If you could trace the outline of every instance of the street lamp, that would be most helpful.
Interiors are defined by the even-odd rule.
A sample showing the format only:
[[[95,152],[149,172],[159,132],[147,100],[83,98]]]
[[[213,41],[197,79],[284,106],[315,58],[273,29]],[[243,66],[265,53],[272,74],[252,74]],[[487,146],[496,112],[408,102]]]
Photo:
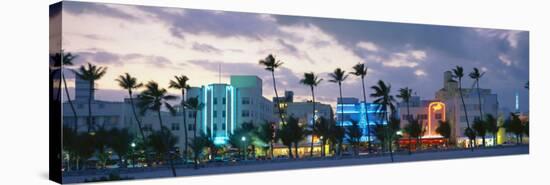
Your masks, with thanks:
[[[247,153],[246,149],[247,150],[246,142],[246,138],[247,137],[243,136],[242,135],[241,140],[243,143],[243,159],[246,160],[246,153],[247,155],[246,151]]]
[[[134,169],[136,167],[135,156],[135,149],[136,145],[135,142],[132,142],[130,146],[131,146],[132,150],[132,161],[133,165],[132,165]]]

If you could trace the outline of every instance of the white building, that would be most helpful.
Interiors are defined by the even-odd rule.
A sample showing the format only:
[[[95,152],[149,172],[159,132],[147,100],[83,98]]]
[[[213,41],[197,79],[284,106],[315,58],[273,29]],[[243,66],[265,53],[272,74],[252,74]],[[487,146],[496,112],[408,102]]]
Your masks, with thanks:
[[[200,102],[204,105],[203,109],[198,111],[197,130],[205,134],[210,130],[211,135],[217,144],[222,144],[226,143],[228,135],[240,127],[243,122],[251,122],[256,125],[262,123],[275,121],[273,115],[273,107],[271,101],[262,96],[262,83],[261,79],[255,76],[231,76],[231,84],[211,84],[200,87],[193,87],[188,90],[187,94],[187,99],[194,97],[199,97]],[[133,114],[131,105],[128,98],[123,102],[113,102],[96,100],[92,93],[91,101],[92,109],[92,121],[95,126],[104,126],[108,129],[113,128],[127,128],[136,135],[139,134],[137,123]],[[187,136],[190,140],[193,136],[195,119],[193,110],[186,110],[186,122],[188,127],[184,128],[183,121],[182,112],[179,105],[175,105],[178,111],[175,115],[163,110],[161,112],[161,118],[164,126],[172,131],[179,139],[177,146],[181,151],[185,146],[185,129],[188,131]],[[88,132],[87,122],[89,93],[89,82],[77,78],[75,86],[75,98],[73,102],[77,113],[78,119],[78,132]],[[153,130],[160,130],[159,118],[156,112],[147,112],[143,115],[138,116],[147,135]],[[75,118],[68,102],[63,103],[63,124],[73,128]],[[139,112],[137,105],[135,110]],[[196,135],[201,135],[198,131]]]
[[[452,129],[451,138],[453,138],[456,143],[460,145],[464,145],[468,142],[463,142],[468,139],[464,136],[464,132],[467,127],[466,116],[458,88],[458,82],[452,79],[452,73],[449,71],[445,71],[443,78],[443,88],[436,92],[435,99],[442,101],[446,106],[447,120],[451,123]],[[475,119],[481,118],[487,114],[490,114],[494,116],[498,116],[499,104],[497,98],[497,94],[493,94],[490,89],[480,89],[481,105],[479,102],[477,88],[467,88],[471,85],[463,83],[462,94],[463,96],[468,116],[468,121],[471,127]],[[480,115],[480,106],[482,111],[484,115]]]

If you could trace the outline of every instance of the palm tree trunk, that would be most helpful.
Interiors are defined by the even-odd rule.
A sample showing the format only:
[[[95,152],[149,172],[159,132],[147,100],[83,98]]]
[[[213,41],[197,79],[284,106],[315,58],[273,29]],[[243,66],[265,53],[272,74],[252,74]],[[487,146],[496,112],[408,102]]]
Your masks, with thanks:
[[[313,108],[312,125],[312,130],[315,130],[315,117],[316,113],[315,115],[316,106],[315,99],[314,88],[315,87],[311,86]],[[311,136],[310,153],[310,157],[312,157],[313,153],[313,148],[314,136],[312,132]],[[298,154],[297,155],[298,157]]]
[[[167,136],[163,136],[164,144],[165,145],[167,149],[167,153],[166,155],[169,161],[173,176],[177,176],[176,173],[174,166],[172,157],[171,153],[171,149],[167,140],[168,139]],[[163,133],[162,131],[164,127],[163,125],[161,113],[160,108],[157,112],[158,117],[160,126],[161,133]]]
[[[77,133],[78,133],[78,117],[69,93],[65,77],[64,76],[62,70],[61,72],[62,76],[61,77],[63,81],[64,85],[65,93],[67,94],[67,98],[71,108],[75,120],[74,121],[74,132]]]
[[[298,146],[299,143],[297,142],[296,141],[294,145],[295,151],[295,158],[298,159],[299,159]]]
[[[188,131],[186,119],[187,115],[186,116],[185,99],[185,92],[182,88],[182,103],[181,101],[182,112],[184,128],[184,138],[185,136],[184,140],[185,144],[184,149],[184,157],[187,162],[188,156]]]
[[[461,79],[459,79],[459,95],[460,95],[463,107],[464,111],[463,109],[465,115],[467,124],[467,128],[470,130],[471,128],[470,127],[469,120],[467,112],[465,103],[462,92]],[[472,152],[473,150],[473,141],[472,139],[468,139],[470,140],[470,146]],[[468,135],[467,137],[469,137]]]
[[[274,71],[272,71],[272,77],[274,90],[277,102],[274,103],[276,103],[276,107],[278,108],[279,115],[281,122],[284,126],[284,121],[285,121],[283,117],[283,115],[281,107],[279,105],[279,98],[277,90],[275,77],[274,75]]]
[[[292,150],[292,146],[290,145],[292,144],[288,145],[288,151],[289,159],[292,159],[293,157]]]
[[[364,81],[364,77],[362,77],[362,84],[363,98],[365,105],[366,112],[365,115],[366,120],[367,124],[366,123],[367,131],[367,138],[368,146],[367,144],[368,152],[371,153],[372,151],[371,137],[370,124],[368,114],[368,110],[366,97],[366,93]]]
[[[140,133],[142,137],[143,141],[145,141],[146,137],[144,133],[143,128],[136,112],[133,99],[132,95],[132,91],[129,91],[130,100],[131,106],[134,116],[135,119],[139,129]]]
[[[388,131],[390,130],[390,121],[388,117],[387,110],[387,106],[386,109],[385,113],[384,111],[385,117],[387,120],[386,128],[386,132],[385,133],[388,140],[390,156],[391,160],[391,162],[394,162],[392,146],[393,142],[393,133],[389,133]],[[389,136],[387,135],[390,134]]]
[[[483,116],[482,107],[481,98],[479,84],[479,79],[476,79],[477,92],[478,96],[479,109],[480,113],[480,120],[483,120]]]
[[[92,124],[92,114],[91,105],[93,93],[94,89],[93,91],[94,81],[92,80],[90,80],[89,85],[90,87],[88,101],[88,120],[87,118],[88,126],[88,134],[91,130]]]
[[[133,114],[139,129],[140,133],[142,137],[142,140],[145,144],[146,138],[146,137],[144,133],[143,128],[141,124],[141,122],[138,117],[137,113],[135,109],[135,103],[134,105],[133,95],[131,90],[129,90],[129,92],[130,102]],[[145,159],[148,166],[150,166],[150,161],[149,156],[146,152],[145,157]]]

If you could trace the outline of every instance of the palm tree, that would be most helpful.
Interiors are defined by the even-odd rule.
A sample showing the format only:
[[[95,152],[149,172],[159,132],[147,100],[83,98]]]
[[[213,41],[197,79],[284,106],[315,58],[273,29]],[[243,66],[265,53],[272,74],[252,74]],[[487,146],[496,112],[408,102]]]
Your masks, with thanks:
[[[394,104],[395,100],[394,98],[391,94],[390,96],[391,90],[391,85],[387,84],[381,80],[379,80],[377,84],[377,86],[372,86],[371,88],[375,91],[369,96],[376,98],[373,102],[382,105],[380,108],[382,109],[384,118],[387,121],[388,125],[390,121],[388,113],[388,107],[392,114],[395,110],[395,106]],[[393,162],[392,140],[389,141],[389,146],[391,161]],[[389,134],[389,130],[383,133]],[[384,128],[389,129],[389,126],[387,126]],[[388,135],[384,136],[387,137],[391,137]]]
[[[338,68],[334,70],[334,72],[329,74],[329,75],[331,78],[329,81],[329,82],[336,83],[338,84],[339,90],[340,101],[342,101],[342,83],[348,76],[345,71],[340,68]],[[343,106],[341,106],[341,114],[340,125],[343,126]]]
[[[194,98],[190,98],[186,101],[186,105],[189,109],[193,110],[194,114],[193,136],[194,139],[196,139],[197,135],[197,123],[198,117],[197,119],[198,113],[198,111],[202,110],[204,105],[204,104],[199,101],[198,97],[192,97]]]
[[[187,82],[189,79],[187,76],[183,75],[179,76],[175,76],[175,80],[170,80],[169,84],[169,88],[172,88],[176,89],[181,90],[181,100],[180,104],[182,112],[183,122],[184,128],[184,135],[185,149],[184,147],[185,158],[187,161],[188,149],[188,135],[186,117],[187,117],[186,113],[185,104],[185,92],[188,87],[189,89],[189,84],[188,86]]]
[[[366,98],[367,98],[365,86],[365,78],[367,74],[368,70],[368,67],[365,66],[365,64],[359,63],[352,67],[354,71],[350,73],[361,78],[362,85],[363,99],[366,107],[367,101]],[[367,112],[365,115],[365,117],[367,124],[367,133],[368,147],[368,151],[371,152],[372,152],[371,136],[370,124],[368,115],[368,111]],[[368,109],[368,107],[365,108],[367,108],[367,111]]]
[[[130,101],[130,105],[132,109],[133,114],[139,129],[141,135],[143,140],[147,139],[146,138],[141,124],[141,120],[139,118],[135,109],[135,106],[133,96],[133,90],[137,89],[143,86],[143,84],[138,82],[136,78],[131,76],[129,73],[125,73],[125,75],[121,75],[114,81],[117,81],[120,87],[128,91]]]
[[[451,126],[448,121],[439,120],[439,125],[436,129],[435,131],[446,139],[446,144],[448,147],[449,143],[449,140],[451,136]]]
[[[76,141],[78,141],[78,142],[75,146],[75,153],[76,157],[75,161],[76,161],[75,169],[77,170],[81,169],[80,162],[81,161],[85,161],[91,157],[92,157],[95,151],[95,138],[91,134],[85,133],[77,133],[77,137]]]
[[[497,121],[497,119],[491,114],[486,114],[485,122],[486,126],[487,132],[491,133],[491,134],[493,137],[493,145],[496,146],[498,142],[497,139],[497,135],[499,128]]]
[[[319,136],[321,141],[321,155],[323,158],[326,154],[325,153],[325,146],[327,141],[330,137],[331,133],[330,134],[332,125],[330,121],[330,120],[323,117],[320,118],[320,119],[316,121],[316,125],[314,131],[313,129],[314,134]]]
[[[406,103],[407,112],[407,116],[406,117],[408,122],[411,118],[412,119],[410,115],[410,106],[409,108],[410,99],[412,95],[412,89],[410,89],[407,87],[399,89],[399,94],[395,97],[402,99],[402,101]]]
[[[257,129],[255,125],[251,121],[249,122],[244,122],[241,124],[241,128],[244,133],[244,136],[250,140],[244,143],[248,144],[245,146],[246,150],[245,152],[246,156],[249,156],[248,150],[248,146],[252,145],[252,150],[254,158],[256,157],[255,154],[255,145],[253,145],[255,137],[255,132]]]
[[[231,146],[232,147],[237,149],[238,151],[238,156],[241,156],[242,159],[244,159],[244,155],[241,155],[241,149],[243,149],[245,144],[242,140],[242,137],[247,135],[246,134],[242,128],[238,128],[234,130],[233,133],[230,133],[229,138],[229,143]]]
[[[165,127],[164,126],[161,130],[157,131],[153,131],[148,137],[149,146],[151,146],[156,153],[157,153],[161,156],[167,156],[163,154],[169,153],[173,148],[174,148],[177,143],[178,139],[177,136],[173,135],[169,129]],[[172,167],[173,165],[172,158],[173,157],[169,156],[169,160]],[[175,177],[175,170],[176,169],[172,168],[172,173]]]
[[[470,126],[468,114],[466,107],[466,106],[462,92],[462,79],[464,75],[464,72],[462,67],[460,66],[456,66],[456,68],[452,69],[453,73],[452,75],[453,79],[457,79],[459,84],[459,93],[462,103],[467,125],[467,129],[466,129],[465,133],[469,133],[470,137],[472,133],[474,133]],[[470,144],[472,152],[473,150],[473,139],[470,139]]]
[[[354,156],[358,155],[358,149],[362,135],[363,135],[362,130],[359,125],[357,121],[352,121],[352,125],[347,128],[346,130],[347,140],[349,144],[353,147],[353,152]]]
[[[312,113],[313,111],[312,122],[312,129],[315,129],[315,125],[316,107],[315,97],[314,88],[324,79],[321,79],[312,72],[308,73],[304,73],[304,78],[300,80],[300,83],[304,85],[309,86],[312,94],[312,100],[313,106]],[[313,139],[314,137],[312,133],[311,138],[310,153],[310,157],[312,157],[313,153]]]
[[[274,56],[271,54],[270,54],[264,59],[259,61],[259,64],[264,66],[265,68],[265,70],[270,71],[272,75],[273,85],[274,90],[277,102],[274,102],[277,106],[280,119],[282,124],[284,124],[285,118],[284,120],[282,108],[279,105],[279,98],[276,85],[276,81],[274,73],[275,69],[279,67],[283,64],[283,62],[279,60],[276,60]]]
[[[286,124],[290,130],[291,137],[294,144],[295,150],[295,158],[298,159],[299,157],[298,151],[299,143],[303,140],[304,140],[306,136],[308,133],[305,126],[300,125],[298,119],[291,116],[289,116],[287,121]]]
[[[286,146],[288,149],[288,158],[291,159],[293,158],[292,149],[292,145],[293,141],[291,128],[290,128],[288,124],[284,124],[278,129],[276,137],[281,140],[282,144]]]
[[[91,134],[93,137],[93,142],[96,153],[96,157],[98,158],[100,165],[101,169],[106,167],[106,163],[109,157],[109,155],[107,152],[107,148],[112,140],[113,140],[111,133],[102,125],[98,127],[98,128],[94,133],[93,135]]]
[[[480,92],[479,83],[480,78],[482,78],[485,73],[486,72],[480,72],[478,68],[473,68],[473,71],[469,74],[470,78],[474,79],[475,81],[477,91],[479,107],[480,114],[479,118],[482,122],[483,120],[483,114],[482,109],[481,96]]]
[[[474,118],[473,128],[475,131],[477,136],[481,137],[482,139],[482,146],[485,146],[485,137],[487,132],[486,125],[484,121],[478,118],[476,118],[475,120]]]
[[[197,169],[198,169],[198,165],[200,156],[202,153],[205,147],[207,147],[209,144],[209,136],[207,136],[202,133],[200,133],[202,134],[198,137],[193,138],[193,139],[189,145],[193,151],[194,157],[194,168]]]
[[[99,67],[95,65],[88,63],[87,66],[81,66],[75,74],[80,78],[89,82],[89,87],[88,108],[88,116],[87,120],[88,130],[89,133],[94,125],[94,123],[92,123],[92,110],[91,106],[92,102],[92,98],[95,91],[94,86],[95,81],[100,79],[101,78],[105,75],[107,71],[107,67]]]
[[[404,128],[404,132],[408,135],[409,141],[409,145],[408,149],[409,155],[412,154],[412,138],[415,138],[416,140],[417,146],[422,133],[422,126],[420,123],[418,118],[410,118],[408,119],[408,123]]]
[[[168,101],[177,99],[177,97],[172,95],[167,95],[167,90],[159,87],[158,83],[153,81],[149,81],[145,86],[145,90],[138,96],[139,99],[138,106],[142,110],[140,111],[142,115],[146,113],[147,110],[157,112],[157,116],[158,116],[161,133],[164,133],[163,129],[165,128],[163,124],[161,113],[161,108],[163,107],[167,108],[169,112],[173,115],[175,114],[175,109],[168,102]],[[169,158],[173,176],[176,176],[176,172],[174,167],[172,158],[170,150],[166,155]],[[169,135],[167,135],[165,139],[165,145],[168,145],[169,140]],[[166,128],[169,132],[171,131]]]
[[[260,125],[259,129],[258,129],[256,134],[255,134],[259,140],[267,145],[267,147],[270,151],[271,158],[272,160],[274,156],[273,151],[273,144],[275,141],[275,131],[276,133],[275,127],[275,123],[265,122],[264,124]]]
[[[59,53],[54,53],[56,54],[50,56],[50,59],[59,64],[59,70],[63,83],[66,96],[73,114],[75,120],[73,128],[76,133],[78,130],[78,117],[69,93],[68,88],[64,74],[63,70],[64,66],[71,66],[73,65],[72,61],[76,58],[77,58],[77,55],[72,55],[70,52],[66,54],[62,51]],[[58,96],[62,95],[58,92]],[[61,84],[58,86],[61,87]]]
[[[333,119],[331,119],[330,125],[330,138],[331,142],[333,145],[336,144],[338,145],[338,149],[336,152],[338,156],[341,156],[341,152],[346,132],[345,128],[340,126],[337,126],[335,120]],[[336,156],[335,154],[334,156]]]
[[[525,132],[525,127],[521,122],[521,121],[518,114],[517,116],[515,113],[510,113],[510,118],[505,121],[504,127],[507,133],[513,133],[516,137],[516,143],[518,144],[522,143],[523,132],[524,134]]]
[[[110,129],[109,135],[110,133],[111,140],[108,144],[109,147],[118,155],[121,166],[126,166],[123,161],[127,157],[130,150],[131,141],[133,140],[133,136],[126,128],[122,129],[115,128],[111,130]]]

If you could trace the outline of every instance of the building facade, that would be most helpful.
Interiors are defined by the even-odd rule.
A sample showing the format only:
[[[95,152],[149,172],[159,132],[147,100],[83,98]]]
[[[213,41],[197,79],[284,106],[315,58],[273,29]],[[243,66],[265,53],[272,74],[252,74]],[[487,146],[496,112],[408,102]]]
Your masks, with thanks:
[[[483,118],[485,115],[490,114],[497,117],[499,108],[498,98],[497,94],[492,93],[491,89],[480,88],[478,97],[478,90],[472,84],[471,88],[463,88],[468,85],[463,83],[462,93],[466,110],[463,106],[458,86],[458,82],[452,79],[452,73],[449,71],[445,71],[443,77],[443,87],[435,93],[435,99],[442,102],[446,105],[446,119],[450,122],[452,130],[451,135],[451,140],[455,142],[456,144],[466,146],[468,142],[465,142],[467,139],[463,132],[467,129],[468,122],[472,127],[474,120]],[[482,116],[480,112],[480,107],[482,112]],[[465,112],[467,111],[468,118]]]
[[[180,105],[175,101],[176,114],[172,114],[165,110],[161,110],[161,118],[164,126],[179,138],[176,148],[181,151],[185,146],[186,129],[189,142],[196,130],[196,135],[209,134],[216,144],[226,144],[229,136],[236,129],[240,128],[243,122],[250,122],[256,125],[274,121],[272,102],[262,96],[262,80],[255,76],[230,76],[231,84],[211,84],[198,87],[191,87],[187,92],[186,99],[197,97],[203,106],[200,110],[186,110],[184,115]],[[77,114],[77,119],[75,118],[68,102],[63,103],[63,124],[72,128],[76,120],[80,132],[87,132],[88,101],[91,97],[92,115],[92,124],[96,128],[101,125],[107,129],[116,128],[128,128],[134,135],[139,135],[139,128],[135,119],[129,99],[119,102],[97,100],[89,92],[90,87],[89,82],[77,79],[75,86],[75,97],[73,101]],[[160,130],[159,118],[156,112],[148,111],[138,116],[146,135],[156,130]],[[183,125],[183,115],[186,116],[187,129]],[[140,109],[136,106],[136,112]]]
[[[384,118],[385,114],[380,104],[369,103],[361,102],[356,98],[345,97],[337,99],[336,114],[336,124],[342,126],[347,127],[352,125],[352,122],[357,122],[362,130],[362,134],[361,141],[368,141],[368,132],[370,127],[371,135],[371,141],[375,139],[374,135],[372,134],[375,125],[383,124],[381,125],[387,124],[387,122]],[[367,120],[367,115],[368,117],[368,123]]]

